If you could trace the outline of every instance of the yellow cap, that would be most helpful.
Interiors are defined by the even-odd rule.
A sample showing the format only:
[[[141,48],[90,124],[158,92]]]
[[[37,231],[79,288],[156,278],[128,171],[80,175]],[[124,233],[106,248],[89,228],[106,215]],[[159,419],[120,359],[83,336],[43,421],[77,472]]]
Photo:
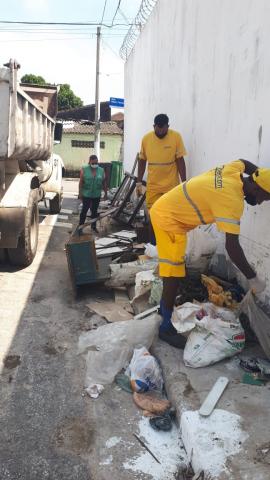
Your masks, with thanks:
[[[255,182],[264,190],[269,193],[270,193],[270,169],[268,168],[258,168],[255,173],[253,173],[252,177]]]

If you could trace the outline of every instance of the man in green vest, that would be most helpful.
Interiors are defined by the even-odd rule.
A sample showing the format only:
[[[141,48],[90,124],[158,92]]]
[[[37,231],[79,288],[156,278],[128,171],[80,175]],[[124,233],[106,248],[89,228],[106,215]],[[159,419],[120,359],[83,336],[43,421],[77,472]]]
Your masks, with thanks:
[[[80,225],[85,223],[87,213],[90,208],[91,211],[91,218],[96,218],[98,213],[98,208],[101,196],[102,189],[107,197],[107,188],[104,169],[98,166],[98,159],[96,155],[90,155],[88,165],[83,166],[80,172],[79,191],[79,199],[81,199],[83,203],[82,210],[80,216]],[[98,234],[95,221],[92,225],[92,229]]]

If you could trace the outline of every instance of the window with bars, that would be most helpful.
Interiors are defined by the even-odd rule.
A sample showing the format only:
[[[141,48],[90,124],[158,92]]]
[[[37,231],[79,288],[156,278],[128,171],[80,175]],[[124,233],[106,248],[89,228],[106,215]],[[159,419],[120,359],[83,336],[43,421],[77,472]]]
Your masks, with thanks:
[[[72,147],[83,148],[94,148],[94,141],[75,140],[74,140],[71,140],[71,145]],[[106,142],[102,141],[100,143],[100,148],[105,149],[105,143]]]

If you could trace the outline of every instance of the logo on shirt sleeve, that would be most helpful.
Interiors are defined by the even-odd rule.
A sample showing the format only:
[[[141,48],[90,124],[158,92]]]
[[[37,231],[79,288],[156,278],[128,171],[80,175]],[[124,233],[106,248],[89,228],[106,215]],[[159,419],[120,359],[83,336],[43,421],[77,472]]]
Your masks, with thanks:
[[[215,172],[215,189],[218,189],[223,187],[222,171],[224,167],[224,166],[220,167],[216,167]]]

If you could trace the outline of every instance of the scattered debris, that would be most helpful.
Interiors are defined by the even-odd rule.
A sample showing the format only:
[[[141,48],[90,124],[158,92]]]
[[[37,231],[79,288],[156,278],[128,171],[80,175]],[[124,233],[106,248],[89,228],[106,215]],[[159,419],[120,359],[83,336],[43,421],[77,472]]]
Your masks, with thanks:
[[[129,365],[125,373],[130,378],[130,382],[133,392],[145,392],[151,390],[162,391],[163,387],[163,380],[161,370],[159,365],[156,359],[149,352],[145,347],[142,347],[134,349],[133,355]]]
[[[158,315],[153,315],[145,320],[130,320],[112,323],[102,326],[97,329],[82,333],[79,338],[78,353],[86,355],[86,371],[85,386],[87,387],[98,384],[104,385],[112,383],[117,373],[126,367],[132,356],[134,348],[142,345],[149,349],[157,333],[160,320]]]
[[[247,372],[243,374],[241,381],[241,383],[249,385],[261,386],[265,385],[265,381],[259,378],[258,379],[258,374],[254,373],[247,373]]]
[[[114,322],[129,320],[133,318],[133,315],[126,310],[120,305],[118,305],[114,302],[105,301],[103,302],[92,302],[86,305],[90,310],[106,318],[107,321],[111,323]]]
[[[241,304],[241,311],[247,314],[251,327],[254,331],[268,359],[270,359],[270,323],[269,316],[263,311],[255,297],[250,290],[244,298]]]
[[[143,416],[149,416],[148,413],[150,413],[152,417],[154,415],[160,415],[164,413],[171,407],[171,403],[166,399],[164,399],[161,395],[157,395],[157,394],[153,392],[141,393],[133,392],[133,398],[134,402],[137,406],[143,410],[144,414],[147,413],[147,414]]]
[[[91,385],[85,389],[85,390],[90,397],[94,399],[97,399],[102,392],[103,392],[104,388],[104,386],[99,384],[94,384],[96,385]]]
[[[150,454],[156,461],[156,462],[160,464],[160,462],[157,458],[151,451],[147,446],[137,435],[133,433],[134,436],[139,442]]]
[[[212,412],[220,398],[225,389],[229,382],[228,378],[224,377],[219,377],[219,378],[214,385],[204,401],[199,411],[199,414],[205,417],[209,416]]]

